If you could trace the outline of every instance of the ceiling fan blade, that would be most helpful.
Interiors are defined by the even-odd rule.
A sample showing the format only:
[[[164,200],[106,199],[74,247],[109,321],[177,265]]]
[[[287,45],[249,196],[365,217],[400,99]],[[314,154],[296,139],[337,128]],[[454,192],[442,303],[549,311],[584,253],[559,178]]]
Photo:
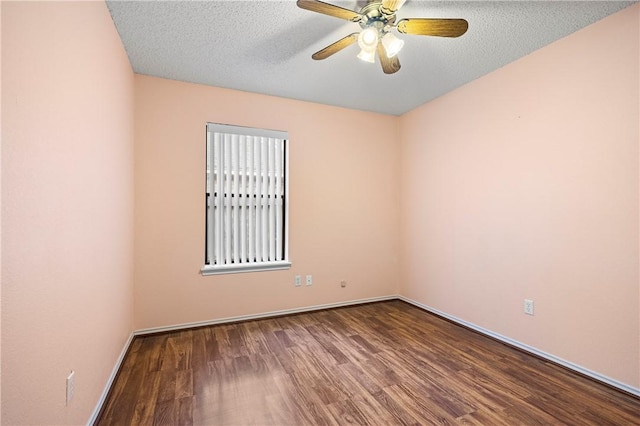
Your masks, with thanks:
[[[447,37],[458,37],[464,34],[468,28],[468,22],[463,19],[443,19],[421,18],[411,18],[409,19],[403,19],[398,22],[397,26],[398,32],[409,34],[434,36]]]
[[[356,42],[358,37],[358,33],[353,33],[333,43],[313,54],[312,57],[315,60],[320,60],[325,59],[332,55]]]
[[[330,4],[317,0],[297,0],[297,6],[303,9],[327,15],[355,22],[359,21],[362,17],[361,14],[354,11]]]
[[[377,51],[383,70],[384,74],[392,74],[398,71],[401,67],[398,57],[395,55],[390,58],[388,57],[385,49],[381,42],[377,45]]]
[[[393,14],[402,7],[406,0],[383,0],[381,6],[381,8],[382,12],[388,15],[392,15]]]

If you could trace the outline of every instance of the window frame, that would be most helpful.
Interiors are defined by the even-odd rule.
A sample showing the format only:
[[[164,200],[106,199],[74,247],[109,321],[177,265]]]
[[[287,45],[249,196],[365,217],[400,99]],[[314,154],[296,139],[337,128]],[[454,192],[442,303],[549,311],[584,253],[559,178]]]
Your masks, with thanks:
[[[241,126],[206,122],[205,201],[205,250],[204,265],[201,269],[202,275],[210,275],[267,271],[290,269],[291,265],[289,257],[289,164],[290,141],[288,132],[276,130],[263,129]],[[216,209],[210,208],[215,201],[213,196],[215,192],[214,183],[214,158],[213,137],[214,133],[240,135],[254,137],[268,137],[282,140],[283,164],[283,170],[282,213],[283,217],[282,230],[282,260],[220,264],[208,264],[210,255],[209,250],[210,238],[215,238],[214,214]]]

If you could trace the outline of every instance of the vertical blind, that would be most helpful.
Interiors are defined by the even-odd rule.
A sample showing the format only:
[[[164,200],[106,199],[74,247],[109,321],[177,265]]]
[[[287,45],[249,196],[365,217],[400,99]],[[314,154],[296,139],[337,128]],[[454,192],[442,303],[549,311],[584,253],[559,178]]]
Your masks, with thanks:
[[[286,247],[285,199],[286,191],[286,147],[288,136],[286,132],[256,129],[225,125],[208,124],[207,129],[207,234],[206,264],[215,266],[251,264],[282,261],[287,258]]]

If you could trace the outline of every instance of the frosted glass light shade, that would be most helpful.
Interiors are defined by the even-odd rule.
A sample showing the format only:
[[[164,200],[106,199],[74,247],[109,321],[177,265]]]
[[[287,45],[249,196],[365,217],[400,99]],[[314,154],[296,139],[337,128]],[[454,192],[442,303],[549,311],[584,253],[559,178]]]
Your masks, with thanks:
[[[369,50],[374,51],[377,46],[379,37],[377,29],[369,27],[362,30],[358,36],[358,43],[361,49],[369,51]]]
[[[366,62],[373,63],[375,62],[375,50],[368,50],[362,49],[358,55],[356,56],[360,59]]]
[[[382,38],[382,43],[385,49],[387,56],[390,58],[396,55],[402,48],[404,44],[404,41],[398,38],[391,33],[386,33]]]

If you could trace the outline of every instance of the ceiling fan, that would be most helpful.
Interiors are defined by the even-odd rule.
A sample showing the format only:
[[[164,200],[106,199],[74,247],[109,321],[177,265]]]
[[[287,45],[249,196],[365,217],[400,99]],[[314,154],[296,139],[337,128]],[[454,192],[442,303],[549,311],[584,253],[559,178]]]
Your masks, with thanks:
[[[404,45],[404,41],[396,37],[391,31],[395,27],[399,33],[445,37],[458,37],[464,34],[468,28],[468,22],[463,19],[417,18],[402,19],[396,23],[396,13],[407,0],[371,0],[357,12],[317,0],[296,0],[299,8],[358,23],[363,30],[348,35],[313,54],[312,58],[316,60],[322,60],[357,42],[361,50],[357,57],[367,62],[374,63],[377,52],[384,73],[393,74],[401,68],[397,54]]]

